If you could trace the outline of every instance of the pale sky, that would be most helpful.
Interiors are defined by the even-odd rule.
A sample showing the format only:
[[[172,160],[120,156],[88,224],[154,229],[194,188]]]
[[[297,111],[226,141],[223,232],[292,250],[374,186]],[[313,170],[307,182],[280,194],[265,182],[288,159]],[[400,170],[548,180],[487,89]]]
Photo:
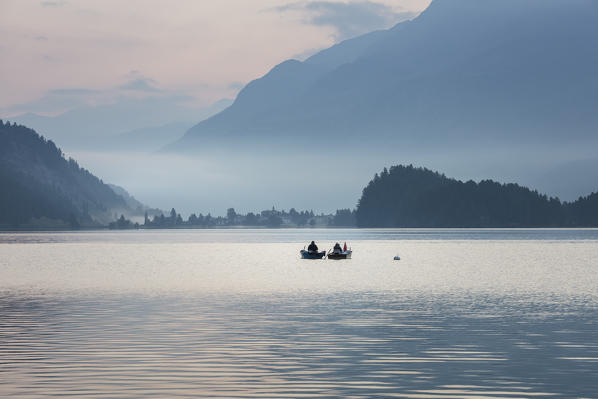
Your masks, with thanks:
[[[164,93],[188,96],[193,105],[204,106],[223,98],[233,98],[242,85],[266,73],[271,67],[288,58],[303,58],[338,41],[376,29],[387,28],[402,20],[409,19],[427,7],[429,0],[323,1],[277,0],[109,0],[67,1],[0,0],[0,118],[30,112],[52,115],[83,104],[99,104],[112,101],[119,96],[143,96]]]

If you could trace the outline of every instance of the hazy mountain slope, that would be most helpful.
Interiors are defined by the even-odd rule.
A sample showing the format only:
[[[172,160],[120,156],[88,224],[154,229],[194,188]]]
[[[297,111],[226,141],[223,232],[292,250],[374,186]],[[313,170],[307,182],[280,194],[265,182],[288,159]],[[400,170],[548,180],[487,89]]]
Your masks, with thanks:
[[[138,200],[133,196],[124,188],[113,184],[107,184],[116,194],[123,198],[129,209],[133,210],[132,211],[131,215],[138,216],[143,216],[146,212],[150,216],[165,214],[166,212],[156,208],[152,208]]]
[[[247,85],[230,108],[192,128],[174,148],[200,148],[206,145],[229,146],[233,137],[237,141],[295,142],[298,137],[316,138],[320,141],[355,138],[375,143],[393,141],[421,146],[433,141],[459,146],[489,139],[506,143],[533,143],[541,139],[546,143],[557,143],[573,139],[582,141],[595,140],[598,126],[598,38],[598,2],[584,0],[436,0],[418,18],[364,39],[364,45],[350,46],[338,57],[332,56],[334,47],[304,62],[288,61],[276,67],[264,77]]]
[[[160,126],[145,127],[132,130],[107,139],[106,147],[114,150],[125,151],[152,152],[159,149],[175,140],[179,139],[194,124],[182,122],[175,122]]]
[[[46,140],[27,127],[0,123],[0,169],[3,188],[1,198],[3,209],[0,224],[16,225],[29,223],[32,219],[49,218],[75,225],[90,225],[96,223],[106,223],[114,218],[114,213],[129,213],[129,209],[123,198],[118,195],[109,187],[88,171],[82,168],[72,159],[66,160],[61,151],[52,141]]]
[[[116,149],[137,150],[134,136],[140,139],[139,149],[154,151],[169,142],[176,140],[182,136],[188,127],[223,110],[231,104],[231,100],[223,99],[210,106],[200,108],[180,105],[192,100],[188,98],[155,96],[144,98],[121,98],[116,103],[93,106],[83,106],[55,116],[44,116],[30,113],[11,118],[13,121],[43,132],[50,139],[60,143],[66,149],[112,150]],[[145,134],[149,134],[152,145],[148,147],[142,137]],[[165,125],[171,128],[175,125],[182,126],[183,130],[165,129]],[[141,132],[137,129],[149,129],[150,131]]]
[[[331,47],[315,54],[304,61],[304,64],[310,64],[319,66],[329,70],[335,69],[344,64],[352,62],[363,55],[372,45],[388,36],[389,30],[381,30],[368,33],[355,38],[346,40]]]

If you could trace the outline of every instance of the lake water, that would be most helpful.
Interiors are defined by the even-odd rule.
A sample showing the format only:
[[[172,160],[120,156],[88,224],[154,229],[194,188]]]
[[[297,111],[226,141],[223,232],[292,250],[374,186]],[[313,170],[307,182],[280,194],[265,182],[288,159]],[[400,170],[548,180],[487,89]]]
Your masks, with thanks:
[[[105,398],[174,397],[294,398],[303,397],[350,398],[437,398],[598,397],[598,230],[289,230],[202,230],[0,234],[0,397],[34,398],[56,396]],[[298,251],[313,238],[323,249],[346,240],[355,252],[349,261],[308,261],[299,259]]]

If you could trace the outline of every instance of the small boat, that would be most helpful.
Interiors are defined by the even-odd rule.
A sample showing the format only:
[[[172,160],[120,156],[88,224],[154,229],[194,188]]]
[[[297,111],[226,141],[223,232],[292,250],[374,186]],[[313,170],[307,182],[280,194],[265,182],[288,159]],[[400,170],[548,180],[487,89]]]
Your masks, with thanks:
[[[394,257],[395,262],[396,261],[400,261],[401,260],[400,255],[399,257],[398,255]]]
[[[310,252],[304,249],[300,251],[301,257],[303,259],[310,259],[317,260],[322,259],[326,256],[326,252],[325,251],[317,252]]]
[[[337,252],[329,252],[327,256],[329,258],[327,259],[336,260],[340,260],[351,259],[352,251],[353,250],[343,250],[345,251]]]

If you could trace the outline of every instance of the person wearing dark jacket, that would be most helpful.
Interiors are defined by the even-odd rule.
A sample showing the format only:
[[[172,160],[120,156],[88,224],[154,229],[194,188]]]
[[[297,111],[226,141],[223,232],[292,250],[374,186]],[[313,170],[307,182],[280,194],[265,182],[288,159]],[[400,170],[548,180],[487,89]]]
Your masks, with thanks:
[[[318,252],[318,247],[313,240],[310,245],[308,247],[308,252],[313,253]]]
[[[339,254],[342,253],[342,249],[339,243],[336,243],[334,246],[333,251],[335,254]]]

